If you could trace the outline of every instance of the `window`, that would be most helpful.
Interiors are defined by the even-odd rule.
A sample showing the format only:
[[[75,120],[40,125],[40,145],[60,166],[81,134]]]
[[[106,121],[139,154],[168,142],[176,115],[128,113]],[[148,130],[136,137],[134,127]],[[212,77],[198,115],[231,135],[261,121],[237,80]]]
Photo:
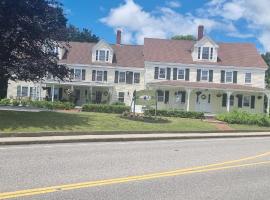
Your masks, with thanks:
[[[85,69],[72,69],[71,74],[71,79],[78,81],[85,80]]]
[[[119,75],[119,83],[125,83],[126,81],[126,72],[120,72]]]
[[[164,91],[158,90],[157,93],[157,101],[159,102],[163,102],[164,100]]]
[[[251,73],[249,72],[247,73],[245,73],[245,83],[251,83]]]
[[[213,48],[211,48],[210,54],[210,58],[212,61],[213,57]]]
[[[202,55],[202,59],[209,59],[209,47],[203,47]]]
[[[96,80],[102,82],[103,80],[103,71],[97,71],[96,75],[97,74]]]
[[[134,73],[134,83],[140,83],[140,73]]]
[[[180,80],[184,80],[185,78],[185,70],[183,69],[178,69],[178,79]]]
[[[36,99],[39,95],[39,89],[36,87],[23,86],[19,85],[18,87],[17,85],[17,97],[31,97],[31,99]]]
[[[28,95],[28,87],[24,87],[24,85],[21,90],[21,97],[27,97]]]
[[[98,61],[98,50],[96,50],[96,61]]]
[[[207,70],[201,70],[201,80],[204,81],[208,81],[208,77],[209,71]]]
[[[225,77],[226,83],[232,83],[233,81],[233,72],[226,72],[225,75],[226,79]]]
[[[109,59],[109,51],[107,49],[106,54],[106,61],[110,60]]]
[[[36,87],[30,87],[30,96],[32,99],[36,99],[37,92],[36,91]]]
[[[165,79],[166,77],[166,68],[159,68],[159,78],[161,79]]]
[[[74,72],[75,76],[74,79],[77,80],[81,80],[81,69],[75,69],[75,74]]]
[[[234,96],[232,94],[230,97],[230,106],[234,106]]]
[[[124,102],[124,94],[126,93],[122,92],[119,92],[118,95],[118,101],[120,102]]]
[[[105,50],[100,50],[99,53],[99,61],[105,61]]]
[[[249,107],[250,105],[250,96],[243,96],[243,107]]]
[[[198,47],[198,59],[201,59],[201,47]]]
[[[127,71],[126,74],[126,84],[133,84],[133,72],[129,71]]]

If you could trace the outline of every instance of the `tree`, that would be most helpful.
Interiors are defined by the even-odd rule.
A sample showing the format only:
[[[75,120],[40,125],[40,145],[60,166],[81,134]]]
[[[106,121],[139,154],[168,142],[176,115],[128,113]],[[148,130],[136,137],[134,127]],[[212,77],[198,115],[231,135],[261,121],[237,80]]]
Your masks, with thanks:
[[[67,20],[64,16],[62,6],[55,0],[0,0],[0,98],[5,98],[8,84],[8,80],[38,81],[50,73],[54,76],[60,78],[62,81],[68,75],[69,71],[64,65],[59,65],[57,55],[55,48],[63,44],[57,41],[67,41],[66,24]]]
[[[69,25],[68,29],[67,27],[68,39],[69,41],[82,42],[98,42],[99,40],[99,38],[94,34],[92,34],[91,30],[89,30],[85,28],[80,31],[80,29],[72,25]]]
[[[268,88],[270,88],[270,52],[266,52],[268,53],[262,54],[262,57],[267,64],[268,66],[268,68],[266,72],[265,77],[266,83]]]
[[[173,40],[190,40],[194,41],[197,39],[192,35],[176,35],[171,38]]]

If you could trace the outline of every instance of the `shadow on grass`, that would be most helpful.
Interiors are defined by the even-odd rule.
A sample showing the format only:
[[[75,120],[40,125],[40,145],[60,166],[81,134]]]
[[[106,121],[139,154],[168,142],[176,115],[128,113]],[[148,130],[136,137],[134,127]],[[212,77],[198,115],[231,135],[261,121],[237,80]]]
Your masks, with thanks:
[[[91,120],[89,116],[86,116],[75,114],[52,112],[26,112],[6,111],[0,111],[0,131],[26,131],[45,130],[43,131],[50,130],[69,130],[76,126],[82,126],[87,124]]]

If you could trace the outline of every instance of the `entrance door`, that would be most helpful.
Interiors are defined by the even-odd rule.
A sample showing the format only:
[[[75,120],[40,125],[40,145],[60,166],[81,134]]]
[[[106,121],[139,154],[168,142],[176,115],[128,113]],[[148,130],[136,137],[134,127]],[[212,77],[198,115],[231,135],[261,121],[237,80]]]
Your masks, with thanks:
[[[96,91],[96,103],[99,104],[101,103],[102,97],[102,92],[100,91]]]
[[[210,113],[211,111],[211,94],[210,94],[207,92],[202,92],[201,94],[197,94],[196,100],[196,104],[195,107],[197,112],[203,112]]]
[[[75,103],[74,101],[75,105],[79,105],[80,101],[80,90],[79,89],[75,89],[75,101],[74,99]]]

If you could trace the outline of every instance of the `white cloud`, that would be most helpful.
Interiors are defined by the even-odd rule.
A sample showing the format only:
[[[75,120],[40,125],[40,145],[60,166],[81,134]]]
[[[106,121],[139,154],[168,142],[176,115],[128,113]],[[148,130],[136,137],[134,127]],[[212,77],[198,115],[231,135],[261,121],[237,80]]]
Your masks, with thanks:
[[[166,2],[166,6],[170,7],[171,8],[177,8],[181,7],[181,3],[179,1],[171,0],[173,1],[168,1]]]
[[[123,39],[125,43],[135,43],[142,44],[145,37],[164,38],[169,38],[174,35],[191,34],[196,35],[197,31],[197,27],[199,24],[203,24],[208,32],[223,25],[213,20],[205,18],[197,18],[190,14],[181,14],[176,12],[168,7],[163,7],[153,11],[154,12],[146,12],[141,6],[137,4],[132,0],[126,0],[125,3],[120,5],[116,8],[112,8],[107,16],[101,19],[101,22],[115,29],[119,28],[123,29]],[[126,34],[129,36],[124,36]]]

